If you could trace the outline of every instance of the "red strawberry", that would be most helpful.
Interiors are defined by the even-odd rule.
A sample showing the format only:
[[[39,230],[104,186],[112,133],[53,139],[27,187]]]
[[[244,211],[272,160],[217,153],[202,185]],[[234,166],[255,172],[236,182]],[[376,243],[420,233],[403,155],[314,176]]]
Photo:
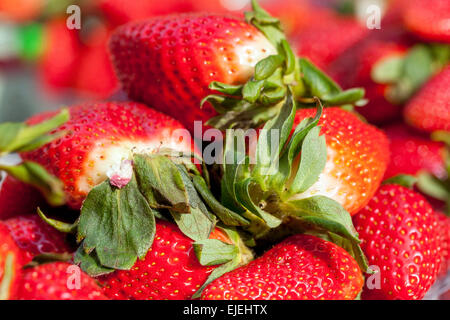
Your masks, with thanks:
[[[350,214],[354,214],[359,210],[364,207],[376,191],[381,182],[389,160],[389,151],[388,140],[381,131],[361,121],[356,115],[338,108],[326,108],[318,126],[322,126],[321,133],[326,136],[327,150],[327,163],[317,182],[304,193],[295,195],[295,199],[305,198],[316,195],[323,195],[333,199],[340,203]],[[299,109],[296,115],[294,126],[298,125],[305,118],[314,116],[316,110],[310,109]]]
[[[278,244],[259,258],[246,265],[226,274],[209,284],[202,293],[202,299],[209,300],[240,300],[244,299],[255,300],[270,300],[274,299],[291,300],[327,300],[344,299],[348,300],[355,299],[363,287],[364,279],[356,261],[343,249],[332,243],[310,235],[295,235]]]
[[[404,21],[407,27],[413,32],[419,36],[427,40],[450,43],[450,29],[449,22],[450,16],[450,2],[447,0],[410,0],[408,3],[404,11]]]
[[[45,200],[41,193],[36,189],[8,175],[0,182],[0,220],[7,219],[22,214],[27,214],[32,212],[36,212],[36,208],[45,206]]]
[[[4,224],[0,222],[0,300],[14,299],[18,290],[20,278],[22,274],[22,268],[23,264],[22,257],[22,253],[10,235],[8,228]]]
[[[131,98],[142,101],[159,110],[180,120],[188,129],[193,130],[194,120],[206,121],[216,113],[210,104],[200,107],[200,101],[211,92],[207,87],[213,80],[231,84],[243,84],[253,75],[255,64],[262,59],[277,52],[274,47],[255,27],[236,18],[215,15],[191,14],[155,18],[151,20],[129,24],[119,28],[111,38],[110,49],[117,74],[125,90]]]
[[[69,205],[75,209],[79,209],[83,200],[92,188],[105,180],[108,172],[119,166],[123,159],[129,159],[133,152],[155,152],[162,148],[169,148],[179,151],[191,153],[192,149],[191,141],[181,140],[179,136],[173,134],[176,129],[183,130],[181,124],[167,116],[153,110],[143,105],[131,102],[120,103],[110,102],[108,103],[88,103],[70,108],[70,120],[57,130],[68,132],[65,136],[50,143],[37,150],[23,154],[24,158],[39,163],[56,176],[63,182]],[[31,118],[28,123],[38,123],[52,116],[54,113],[45,113]]]
[[[22,300],[106,300],[106,299],[96,281],[80,270],[77,266],[63,262],[56,262],[41,265],[36,267],[25,269],[18,296]]]
[[[357,214],[353,220],[362,242],[361,247],[369,260],[369,264],[379,268],[380,288],[366,287],[361,296],[365,299],[421,299],[435,281],[441,262],[438,225],[433,210],[426,200],[418,193],[398,185],[383,185],[366,207]]]
[[[68,30],[66,23],[66,19],[54,19],[46,23],[44,30],[44,49],[39,66],[42,80],[50,89],[58,89],[70,87],[73,85],[74,76],[78,67],[78,61],[80,53],[81,45],[79,41],[77,30]]]
[[[416,175],[419,171],[424,170],[433,174],[437,177],[444,178],[446,175],[446,171],[443,156],[444,146],[442,143],[433,141],[425,136],[420,134],[403,124],[388,126],[385,131],[390,140],[391,161],[388,166],[385,176],[386,179],[400,174],[405,174]]]
[[[387,84],[378,83],[374,81],[372,74],[373,70],[380,64],[388,60],[396,57],[401,58],[406,54],[407,47],[402,43],[398,37],[393,37],[393,39],[380,39],[376,36],[372,36],[358,43],[353,47],[349,48],[346,52],[333,62],[328,69],[329,73],[339,84],[345,88],[360,86],[364,87],[366,91],[366,97],[369,101],[368,105],[358,108],[358,112],[362,114],[370,122],[379,124],[388,122],[400,116],[401,112],[401,103],[392,103],[396,100],[391,96],[391,86]]]
[[[449,252],[450,248],[450,218],[441,212],[436,212],[436,216],[438,221],[439,235],[439,240],[441,247],[442,260],[441,267],[439,272],[439,276],[445,276],[450,268],[450,256]]]
[[[90,96],[101,98],[105,98],[111,95],[118,87],[118,81],[114,72],[112,64],[108,53],[107,44],[111,31],[105,26],[101,25],[91,32],[88,39],[85,41],[85,45],[82,50],[80,62],[78,68],[75,83],[75,88]]]
[[[72,251],[65,241],[65,234],[62,233],[50,226],[37,215],[25,216],[21,215],[5,221],[4,223],[8,228],[12,237],[16,243],[24,252],[27,262],[31,261],[35,255],[46,253],[63,253]]]
[[[429,132],[439,130],[450,131],[450,65],[430,80],[425,85],[413,98],[405,107],[404,114],[406,121],[413,126],[419,129]]]
[[[221,5],[219,0],[169,0],[161,2],[162,1],[132,1],[132,2],[125,0],[99,0],[99,7],[111,22],[116,24],[120,24],[152,17],[162,15],[178,13],[199,11],[210,12],[220,12],[225,10]]]
[[[296,32],[296,36],[293,40],[297,48],[297,54],[308,58],[320,68],[325,69],[347,49],[363,38],[368,31],[368,29],[361,25],[356,19],[349,17],[341,17],[335,14],[330,13],[329,17],[325,17],[310,24],[301,30]]]
[[[151,248],[144,259],[139,261],[128,271],[117,271],[102,278],[105,295],[113,299],[164,300],[173,300],[190,299],[206,280],[215,267],[201,266],[193,250],[193,241],[182,233],[175,224],[163,221],[157,221],[155,238]],[[209,237],[230,243],[230,239],[217,228]]]

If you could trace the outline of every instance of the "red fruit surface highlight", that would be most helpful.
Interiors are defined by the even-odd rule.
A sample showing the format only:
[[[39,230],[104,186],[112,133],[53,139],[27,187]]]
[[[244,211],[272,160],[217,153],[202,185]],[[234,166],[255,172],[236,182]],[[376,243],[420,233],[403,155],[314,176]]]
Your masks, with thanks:
[[[355,227],[362,241],[361,246],[371,266],[379,267],[380,286],[372,288],[366,286],[362,295],[362,299],[383,299],[392,300],[396,299],[415,300],[422,299],[436,279],[437,274],[441,264],[441,257],[438,224],[433,210],[429,203],[418,193],[398,185],[383,185],[366,207],[359,212],[353,219]]]
[[[207,300],[270,300],[274,299],[289,300],[319,300],[354,299],[363,287],[364,280],[361,272],[356,262],[345,250],[330,242],[308,235],[295,235],[276,245],[262,256],[246,265],[226,274],[209,284],[202,293],[202,299]]]
[[[37,215],[30,215],[28,216],[18,216],[5,221],[4,223],[8,228],[12,237],[16,243],[24,252],[25,258],[28,262],[32,260],[34,256],[45,253],[59,253],[72,252],[72,251],[65,241],[65,234],[58,231],[46,223]]]

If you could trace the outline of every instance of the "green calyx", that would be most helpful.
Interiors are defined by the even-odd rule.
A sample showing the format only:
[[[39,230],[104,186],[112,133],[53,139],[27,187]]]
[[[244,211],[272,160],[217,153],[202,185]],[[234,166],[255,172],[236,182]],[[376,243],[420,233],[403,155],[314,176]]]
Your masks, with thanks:
[[[431,77],[437,73],[450,62],[450,46],[443,44],[418,44],[409,49],[404,55],[394,55],[377,63],[372,70],[371,78],[377,83],[388,85],[388,89],[386,93],[386,97],[392,104],[402,104],[411,98],[418,89]]]
[[[83,204],[79,220],[76,224],[76,236],[80,246],[74,256],[74,262],[80,265],[83,270],[92,276],[97,276],[119,270],[129,270],[136,263],[137,259],[143,259],[152,245],[156,230],[157,219],[174,221],[182,232],[194,241],[194,248],[200,263],[204,265],[221,265],[208,277],[208,283],[224,273],[229,271],[241,264],[248,249],[242,247],[239,235],[229,227],[225,229],[234,244],[230,244],[209,238],[216,225],[243,226],[250,223],[247,219],[220,204],[211,193],[206,175],[202,176],[186,155],[172,156],[161,154],[136,154],[132,157],[133,167],[133,175],[128,184],[120,189],[112,185],[108,179],[91,190]],[[71,230],[71,225],[62,225],[62,229]]]
[[[447,173],[446,177],[437,177],[432,174],[428,172],[423,171],[418,174],[417,188],[422,192],[427,195],[439,200],[443,201],[446,205],[444,211],[446,215],[450,216],[450,132],[440,131],[436,131],[431,136],[433,140],[442,142],[446,145],[443,156],[445,168]]]
[[[0,125],[0,157],[13,153],[28,152],[39,148],[65,134],[64,132],[50,133],[59,127],[69,120],[69,113],[67,109],[64,109],[53,117],[36,125],[28,125],[24,123],[4,123]],[[33,186],[40,190],[45,197],[48,203],[55,206],[63,205],[65,202],[65,198],[61,181],[49,173],[41,166],[35,162],[25,161],[17,165],[8,165],[0,164],[0,170],[4,171],[15,178]]]
[[[254,152],[246,153],[245,148],[245,132],[241,130],[227,130],[226,143],[223,162],[222,201],[227,207],[251,221],[250,225],[243,227],[258,241],[273,241],[293,233],[313,232],[324,235],[345,248],[355,257],[364,271],[367,267],[367,262],[359,246],[360,241],[352,223],[350,215],[338,202],[324,196],[312,196],[301,199],[293,196],[301,194],[310,188],[319,178],[324,169],[327,157],[325,137],[320,135],[320,129],[318,122],[321,116],[323,107],[318,99],[317,115],[313,118],[305,118],[293,131],[293,126],[296,109],[296,102],[289,90],[277,116],[267,122],[261,131]]]
[[[275,47],[278,53],[270,56],[258,62],[255,67],[254,76],[246,83],[242,85],[230,85],[218,82],[212,82],[208,88],[218,93],[205,97],[202,103],[209,102],[215,108],[219,115],[209,120],[207,124],[223,130],[232,127],[239,127],[243,128],[256,127],[277,115],[289,91],[293,93],[295,99],[307,107],[315,104],[314,96],[320,98],[325,105],[346,105],[360,103],[364,95],[364,90],[359,88],[344,91],[332,80],[306,59],[296,57],[281,28],[279,20],[271,16],[258,5],[257,1],[253,0],[253,12],[246,12],[246,21],[259,29]]]

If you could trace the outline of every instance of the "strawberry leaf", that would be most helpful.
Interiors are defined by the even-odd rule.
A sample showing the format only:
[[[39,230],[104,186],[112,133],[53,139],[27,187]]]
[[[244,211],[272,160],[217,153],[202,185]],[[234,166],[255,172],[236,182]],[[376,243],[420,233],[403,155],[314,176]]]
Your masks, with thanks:
[[[139,188],[151,207],[154,209],[160,209],[165,208],[177,212],[188,213],[190,210],[188,196],[180,171],[176,164],[167,157],[160,155],[144,155],[136,154],[133,159],[136,178]]]
[[[65,196],[62,183],[59,179],[50,174],[40,165],[34,162],[26,161],[14,166],[2,165],[0,163],[0,169],[17,179],[23,182],[31,185],[37,188],[45,197],[48,203],[54,206],[59,206],[65,204]]]
[[[418,180],[415,176],[403,174],[400,174],[387,179],[382,182],[383,185],[395,184],[403,186],[407,188],[412,189],[415,184],[416,184]]]
[[[221,264],[228,262],[234,259],[237,254],[238,254],[239,250],[237,246],[233,244],[228,244],[219,240],[215,239],[206,239],[195,242],[193,245],[194,250],[199,261],[201,265],[205,266],[209,266]]]
[[[107,274],[114,272],[114,269],[105,267],[102,266],[97,256],[95,251],[88,253],[83,249],[83,242],[75,253],[73,258],[75,264],[80,266],[80,268],[90,276],[95,277]]]
[[[325,138],[325,136],[319,136],[321,128],[316,126],[309,131],[302,144],[301,153],[300,157],[301,157],[299,168],[293,182],[290,187],[289,192],[293,194],[305,192],[308,189],[318,180],[319,176],[324,170],[327,158],[327,148]]]
[[[144,258],[153,241],[155,230],[155,213],[139,190],[135,175],[125,187],[118,189],[110,185],[109,181],[105,181],[91,190],[83,204],[79,220],[78,241],[84,240],[82,244],[83,252],[88,254],[95,250],[96,254],[101,265],[108,268],[128,270],[132,267],[138,258]]]

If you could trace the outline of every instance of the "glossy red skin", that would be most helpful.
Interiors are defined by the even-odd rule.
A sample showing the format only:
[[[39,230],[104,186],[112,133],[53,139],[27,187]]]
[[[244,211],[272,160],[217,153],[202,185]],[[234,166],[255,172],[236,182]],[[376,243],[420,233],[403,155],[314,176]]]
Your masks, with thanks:
[[[4,220],[22,214],[28,214],[32,212],[36,212],[37,207],[46,207],[46,201],[39,191],[33,187],[22,182],[8,175],[0,184],[0,220]]]
[[[55,262],[41,265],[31,268],[25,268],[18,295],[18,299],[23,300],[107,300],[97,282],[79,269],[76,271],[77,267],[65,262]],[[68,284],[72,285],[76,285],[77,281],[75,279],[79,274],[79,288],[70,289]]]
[[[430,140],[426,135],[421,134],[409,127],[403,124],[396,124],[388,127],[384,129],[390,140],[390,145],[391,159],[385,175],[385,179],[401,174],[415,175],[421,171],[427,171],[440,178],[446,178],[446,172],[445,165],[443,157],[444,144]]]
[[[81,51],[81,44],[79,40],[78,30],[70,30],[67,28],[66,19],[55,19],[48,22],[44,28],[44,50],[39,65],[40,76],[46,87],[52,90],[58,90],[62,88],[68,88],[73,85]]]
[[[260,35],[259,31],[254,27],[236,18],[216,15],[194,14],[187,15],[166,16],[135,23],[128,24],[117,29],[111,38],[110,47],[113,62],[118,76],[124,89],[132,99],[146,103],[150,106],[179,120],[193,133],[194,120],[205,122],[217,113],[208,103],[200,107],[201,100],[212,92],[207,88],[212,81],[218,81],[230,84],[239,84],[248,81],[237,76],[239,59],[233,50],[236,44],[251,40]]]
[[[356,110],[363,115],[369,122],[377,124],[388,123],[400,117],[403,105],[391,103],[386,97],[390,86],[377,83],[372,79],[372,70],[380,63],[384,60],[397,56],[401,56],[406,53],[407,47],[400,35],[387,36],[386,39],[375,35],[367,38],[351,47],[331,64],[327,70],[331,77],[339,83],[343,88],[362,87],[367,91],[365,97],[370,101],[365,106],[359,107]]]
[[[435,281],[441,264],[441,260],[438,225],[432,207],[420,194],[399,185],[383,185],[366,207],[359,212],[353,219],[355,227],[362,241],[361,246],[368,260],[370,265],[378,266],[380,270],[381,284],[379,289],[365,287],[362,295],[363,299],[400,300],[421,300]]]
[[[172,137],[173,130],[185,129],[179,122],[142,104],[131,102],[103,102],[99,103],[88,103],[70,107],[70,120],[54,132],[64,131],[68,132],[65,136],[50,143],[36,150],[22,154],[22,158],[39,163],[63,182],[68,204],[74,209],[79,209],[87,194],[85,191],[79,189],[78,183],[90,170],[90,166],[86,166],[87,160],[97,143],[102,142],[102,155],[95,164],[108,160],[106,152],[108,148],[116,145],[122,141],[131,141],[135,143],[155,144],[167,143]],[[54,111],[32,117],[27,123],[31,124],[38,123],[54,115]],[[90,181],[90,187],[94,187],[95,183]],[[189,145],[188,147],[195,151],[194,146]],[[189,144],[189,140],[182,143]]]
[[[356,115],[342,109],[333,107],[324,109],[323,113],[318,125],[322,127],[321,132],[326,138],[328,153],[328,158],[327,162],[334,161],[334,168],[331,174],[334,178],[338,179],[341,185],[339,190],[346,195],[345,201],[339,201],[350,214],[354,214],[359,210],[365,206],[376,191],[381,182],[389,160],[389,146],[387,138],[384,133],[375,127],[361,121]],[[302,120],[308,117],[314,117],[316,109],[301,109],[297,111],[294,123],[294,127],[298,125]],[[335,154],[334,159],[330,159],[331,153]]]
[[[262,256],[246,265],[226,274],[209,284],[202,293],[202,300],[273,300],[327,300],[354,299],[363,287],[364,280],[361,272],[355,260],[343,249],[330,242],[308,235],[295,235],[276,245]]]
[[[104,286],[104,294],[112,299],[125,300],[183,300],[190,299],[195,292],[201,287],[215,267],[202,266],[196,256],[192,245],[193,241],[182,233],[175,224],[159,220],[156,225],[156,234],[151,248],[143,260],[138,260],[129,271],[116,271],[100,279]],[[224,235],[216,232],[210,237],[224,241]]]
[[[447,66],[444,70],[428,81],[425,85],[407,104],[404,111],[404,116],[407,123],[419,129],[427,132],[431,132],[439,130],[450,131],[450,66]]]
[[[12,237],[16,243],[23,251],[26,262],[30,262],[34,256],[45,253],[60,253],[71,252],[73,251],[64,240],[66,235],[58,231],[46,223],[36,214],[35,215],[19,216],[4,221],[4,223],[8,228]]]
[[[293,41],[294,45],[297,49],[298,56],[306,57],[312,61],[315,65],[324,70],[346,50],[360,40],[367,34],[368,30],[360,23],[356,19],[348,17],[342,17],[330,14],[330,16],[324,19],[320,19],[310,24],[295,34]]]
[[[439,235],[440,235],[439,240],[441,247],[442,260],[441,267],[438,274],[440,277],[444,277],[450,269],[450,251],[449,253],[450,247],[450,218],[441,212],[435,212],[438,221]]]
[[[9,299],[15,299],[17,292],[19,289],[19,285],[22,274],[22,266],[24,265],[24,261],[22,260],[23,254],[10,235],[7,227],[0,221],[0,283],[2,283],[4,275],[5,269],[5,260],[11,253],[13,257],[13,273],[11,283],[10,281]]]
[[[404,21],[407,28],[418,36],[429,41],[433,41],[450,43],[450,28],[448,24],[448,19],[450,19],[450,2],[447,0],[410,0],[404,11]]]

